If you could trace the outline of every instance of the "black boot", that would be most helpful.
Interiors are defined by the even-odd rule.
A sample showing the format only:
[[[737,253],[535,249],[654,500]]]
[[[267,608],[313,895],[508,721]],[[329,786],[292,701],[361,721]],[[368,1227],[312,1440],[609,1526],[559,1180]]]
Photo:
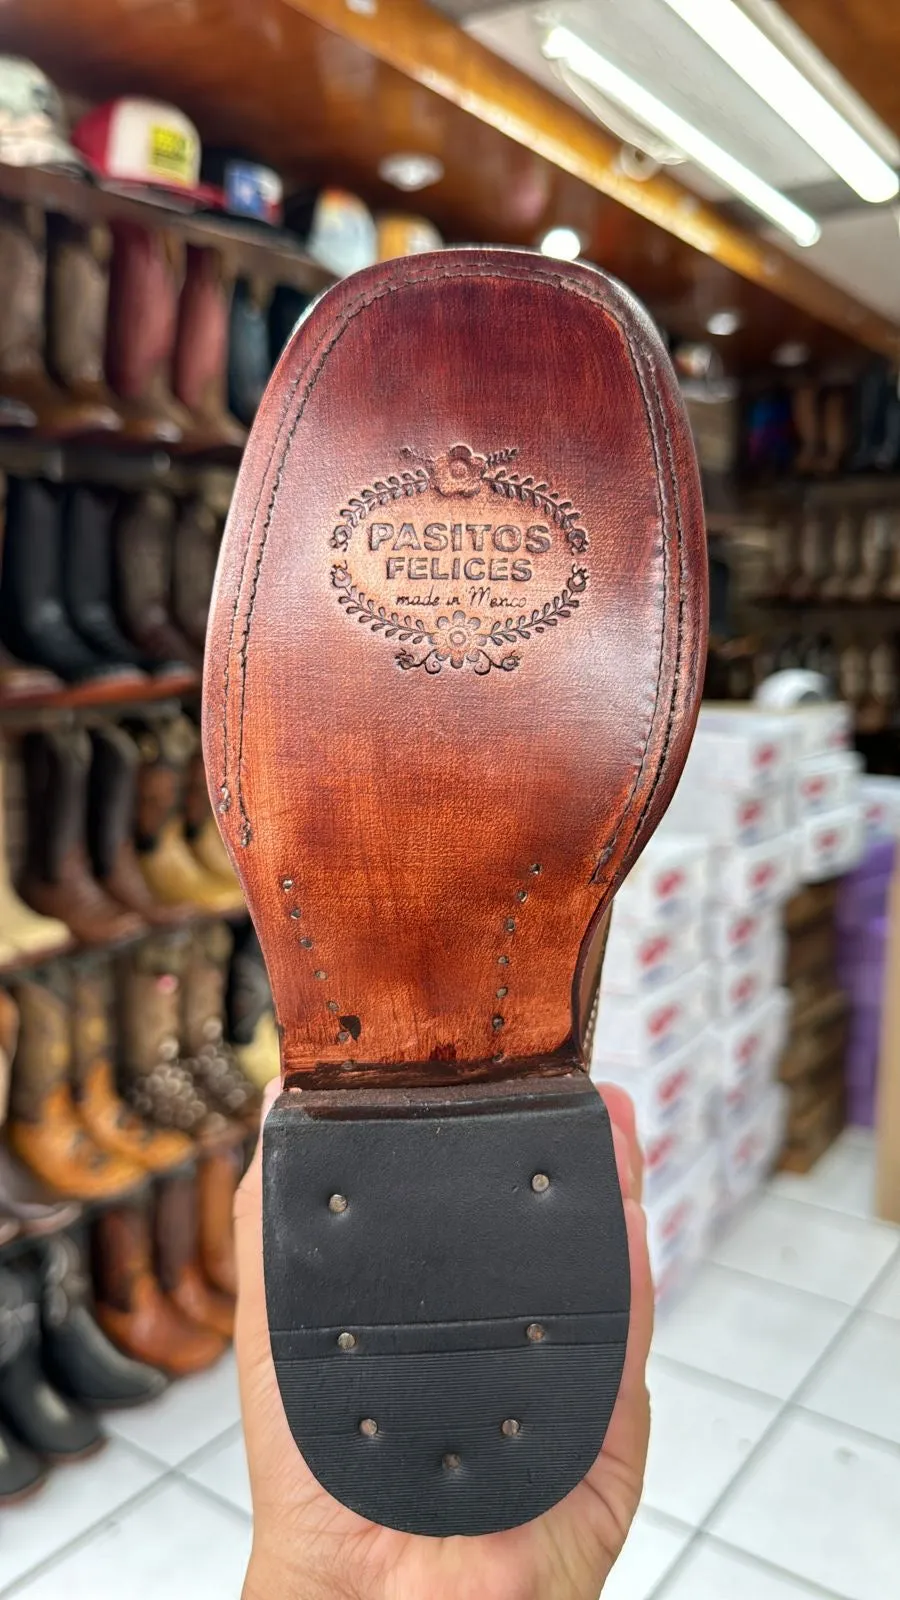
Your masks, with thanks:
[[[26,1273],[0,1268],[0,1421],[9,1425],[21,1441],[40,1456],[57,1461],[73,1460],[95,1453],[105,1440],[95,1419],[86,1411],[66,1400],[47,1380],[40,1363],[40,1325],[38,1306]]]
[[[45,1249],[40,1288],[40,1307],[43,1363],[49,1376],[64,1394],[90,1408],[121,1408],[139,1405],[158,1397],[168,1385],[165,1376],[155,1368],[125,1356],[111,1344],[94,1319],[89,1303],[89,1284],[80,1251],[72,1238],[62,1235],[51,1240]]]
[[[60,501],[54,489],[39,480],[8,480],[6,535],[0,592],[0,637],[13,653],[30,664],[48,668],[70,684],[98,678],[140,677],[133,668],[109,662],[88,646],[72,626],[63,604],[63,536]]]
[[[38,1458],[31,1449],[21,1443],[12,1432],[0,1425],[0,1506],[8,1506],[26,1498],[42,1486],[46,1478],[46,1474]]]
[[[96,489],[80,486],[69,490],[63,515],[64,530],[63,551],[63,589],[65,604],[72,624],[88,647],[106,662],[154,672],[165,670],[141,653],[121,631],[113,610],[112,582],[113,564],[112,523],[116,508],[114,496]]]

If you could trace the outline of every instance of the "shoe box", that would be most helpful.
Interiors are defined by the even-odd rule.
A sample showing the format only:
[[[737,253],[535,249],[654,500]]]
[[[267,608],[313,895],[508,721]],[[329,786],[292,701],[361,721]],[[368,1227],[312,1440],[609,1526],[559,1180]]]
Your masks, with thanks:
[[[768,997],[783,979],[785,954],[785,938],[781,928],[774,928],[767,941],[759,940],[754,950],[713,964],[711,979],[711,1009],[717,1019],[728,1020],[751,1011]]]
[[[657,1301],[664,1302],[677,1291],[708,1250],[719,1214],[721,1182],[718,1149],[709,1147],[693,1161],[675,1182],[646,1199],[648,1248]]]
[[[667,1053],[660,1060],[632,1068],[607,1061],[591,1069],[594,1081],[612,1083],[628,1091],[634,1106],[637,1131],[644,1155],[645,1193],[649,1196],[670,1184],[700,1153],[708,1141],[715,1077],[715,1065],[711,1036],[706,1029],[680,1047]]]
[[[859,793],[863,809],[863,817],[867,841],[872,842],[879,839],[894,839],[900,836],[900,777],[862,775],[859,780]]]
[[[783,1085],[773,1082],[748,1110],[745,1116],[730,1120],[724,1127],[721,1141],[719,1217],[724,1217],[759,1187],[771,1169],[783,1146],[787,1119],[787,1094]]]
[[[676,919],[668,916],[647,923],[634,921],[619,915],[619,905],[615,902],[603,960],[602,983],[604,994],[623,996],[647,995],[679,978],[703,960],[703,907],[701,902],[694,903],[683,916]]]
[[[865,844],[865,820],[862,804],[855,803],[806,817],[798,829],[798,848],[797,865],[800,879],[805,882],[816,882],[842,876],[851,871],[861,860]]]
[[[794,819],[800,824],[823,813],[843,808],[851,804],[858,794],[863,762],[857,751],[837,750],[826,753],[802,757],[797,761],[790,781],[789,790]]]
[[[687,784],[752,793],[784,784],[792,761],[791,736],[782,716],[761,712],[753,706],[721,706],[711,703],[701,706],[694,742],[685,769]]]
[[[711,972],[709,964],[703,963],[651,993],[636,996],[607,994],[601,982],[591,1061],[591,1075],[603,1075],[605,1069],[640,1068],[660,1060],[695,1039],[709,1020]]]
[[[710,850],[707,841],[674,837],[658,832],[651,841],[617,893],[615,901],[614,924],[630,923],[636,925],[682,922],[690,918],[708,895]]]
[[[713,848],[711,874],[712,896],[715,902],[744,910],[753,910],[780,905],[789,895],[797,883],[797,855],[794,834],[788,830],[760,843],[744,847],[718,846]]]

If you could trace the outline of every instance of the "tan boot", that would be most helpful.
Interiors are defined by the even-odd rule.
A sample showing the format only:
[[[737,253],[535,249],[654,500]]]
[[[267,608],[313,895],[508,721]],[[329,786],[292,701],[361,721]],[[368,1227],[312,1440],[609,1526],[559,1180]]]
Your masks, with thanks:
[[[180,1377],[204,1370],[220,1358],[226,1347],[225,1340],[210,1329],[185,1317],[163,1292],[153,1272],[151,1227],[146,1205],[132,1204],[109,1209],[95,1220],[92,1251],[95,1285],[97,1320],[110,1338],[126,1353],[166,1372],[170,1377]]]
[[[152,937],[119,958],[117,969],[118,1039],[125,1097],[133,1110],[156,1126],[189,1134],[206,1146],[238,1139],[243,1136],[243,1126],[232,1123],[206,1096],[189,1067],[178,1055],[181,1024],[181,989],[187,954],[187,934],[171,933]]]
[[[215,880],[227,886],[233,896],[242,896],[240,885],[215,821],[209,799],[202,753],[198,748],[191,757],[188,767],[185,795],[185,834],[192,852],[204,870],[212,875]]]
[[[0,741],[0,926],[2,933],[0,961],[14,960],[24,955],[49,957],[66,949],[73,941],[67,925],[60,920],[34,912],[16,894],[11,885],[5,844],[6,824],[5,790],[6,786],[6,750]]]
[[[280,1044],[275,1019],[271,992],[262,952],[251,924],[236,936],[235,948],[229,968],[227,1003],[228,1037],[241,1070],[260,1090],[280,1072]]]
[[[269,1008],[262,1012],[256,1024],[250,1041],[244,1045],[234,1044],[232,1048],[241,1070],[245,1076],[261,1090],[280,1073],[280,1043],[273,1009]]]
[[[199,1173],[200,1258],[204,1274],[211,1284],[228,1296],[236,1296],[238,1289],[233,1223],[234,1196],[241,1176],[243,1151],[236,1149],[214,1153],[200,1162]]]
[[[234,1299],[211,1286],[204,1277],[199,1264],[199,1220],[196,1170],[190,1171],[161,1181],[157,1191],[154,1225],[154,1236],[157,1273],[161,1287],[182,1313],[191,1320],[211,1329],[228,1340],[233,1336],[235,1305]]]
[[[9,1134],[13,1148],[38,1176],[54,1188],[82,1200],[110,1199],[130,1193],[144,1184],[144,1172],[137,1165],[102,1149],[86,1132],[76,1110],[69,1080],[71,1061],[70,1010],[66,995],[67,975],[62,968],[48,968],[12,986],[19,1012],[20,1032],[14,1061],[10,1105]]]
[[[141,871],[153,895],[165,904],[191,903],[204,911],[222,915],[242,909],[244,902],[239,886],[227,884],[203,868],[187,843],[180,811],[188,761],[196,748],[196,733],[186,718],[179,718],[155,731],[146,730],[139,739],[142,760],[138,775],[137,846]]]
[[[182,991],[182,1047],[197,1081],[207,1099],[229,1116],[251,1118],[254,1128],[258,1119],[259,1097],[257,1089],[242,1073],[230,1046],[225,1040],[225,999],[229,960],[233,946],[233,936],[224,922],[199,928],[191,936]]]
[[[116,1091],[111,1060],[113,1049],[111,968],[107,959],[86,957],[73,965],[72,1045],[74,1098],[80,1118],[89,1135],[100,1147],[154,1173],[166,1173],[193,1159],[193,1143],[184,1133],[159,1129],[140,1120],[128,1109]]]

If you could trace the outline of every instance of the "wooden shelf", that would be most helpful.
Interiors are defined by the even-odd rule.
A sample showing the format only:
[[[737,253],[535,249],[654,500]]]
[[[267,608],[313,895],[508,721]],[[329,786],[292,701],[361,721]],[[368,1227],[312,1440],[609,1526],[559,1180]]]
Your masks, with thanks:
[[[759,609],[776,610],[791,612],[815,612],[818,617],[827,613],[845,619],[855,617],[869,617],[874,613],[885,613],[893,619],[900,620],[900,598],[877,596],[865,598],[846,597],[771,595],[755,595],[747,603]]]
[[[127,491],[161,487],[173,495],[198,494],[223,515],[228,511],[238,469],[198,457],[186,458],[173,455],[162,449],[139,450],[116,441],[115,435],[101,445],[51,442],[35,434],[11,435],[0,436],[0,469],[8,476],[46,479],[57,484],[73,483],[112,487]]]
[[[266,276],[274,283],[286,283],[311,294],[319,294],[336,280],[293,241],[288,233],[216,215],[183,210],[106,190],[87,179],[37,169],[0,164],[0,195],[10,200],[34,204],[45,210],[58,212],[84,223],[130,221],[151,229],[174,232],[188,243],[215,248],[236,274]]]
[[[249,914],[244,906],[229,912],[208,913],[198,909],[197,914],[171,929],[147,926],[137,933],[121,939],[91,944],[81,943],[73,938],[65,945],[43,952],[27,953],[12,961],[0,964],[0,984],[12,981],[16,978],[57,961],[118,954],[158,935],[181,930],[193,930],[211,923],[226,921],[233,925],[244,922]]]
[[[96,680],[84,684],[64,686],[58,690],[30,695],[0,695],[0,720],[5,726],[30,725],[61,713],[84,713],[112,710],[124,716],[130,710],[150,707],[163,708],[170,702],[175,707],[183,696],[200,694],[200,677],[195,671],[161,678],[148,678],[145,682]]]

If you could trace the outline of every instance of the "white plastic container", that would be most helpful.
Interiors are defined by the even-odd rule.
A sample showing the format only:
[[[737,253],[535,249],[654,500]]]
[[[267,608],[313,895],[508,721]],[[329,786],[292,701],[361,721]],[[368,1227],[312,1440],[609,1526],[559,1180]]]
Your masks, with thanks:
[[[667,920],[648,924],[620,919],[616,900],[603,961],[601,987],[605,993],[623,995],[640,995],[649,993],[679,977],[703,959],[703,906],[698,901],[689,917],[676,921]]]
[[[639,1068],[659,1060],[697,1037],[710,1017],[710,965],[703,963],[650,995],[634,996],[609,995],[601,989],[592,1050],[591,1075],[602,1078],[609,1069]]]

